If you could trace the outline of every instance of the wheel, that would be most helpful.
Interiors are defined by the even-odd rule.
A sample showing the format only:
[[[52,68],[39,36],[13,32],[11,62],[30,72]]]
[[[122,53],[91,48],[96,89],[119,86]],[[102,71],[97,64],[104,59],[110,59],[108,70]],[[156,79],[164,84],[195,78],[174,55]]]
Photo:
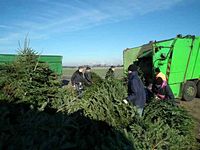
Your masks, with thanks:
[[[196,84],[192,81],[188,81],[184,84],[183,93],[183,99],[187,101],[189,101],[193,100],[196,96],[197,92],[197,88]]]
[[[197,84],[197,97],[199,97],[200,99],[200,80]]]

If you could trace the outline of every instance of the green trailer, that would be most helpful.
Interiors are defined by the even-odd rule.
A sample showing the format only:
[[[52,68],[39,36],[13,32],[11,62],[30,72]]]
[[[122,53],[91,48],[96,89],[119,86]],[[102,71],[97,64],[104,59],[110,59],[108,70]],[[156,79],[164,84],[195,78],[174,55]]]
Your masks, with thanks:
[[[51,70],[55,72],[59,75],[63,74],[62,73],[62,56],[52,55],[40,55],[42,56],[38,56],[40,57],[38,58],[40,62],[43,62],[48,63],[49,66]],[[0,54],[0,63],[12,63],[17,57],[17,55],[11,54]]]
[[[149,43],[136,48],[132,48],[124,50],[123,54],[124,68],[124,72],[127,73],[127,69],[130,64],[136,62],[139,66],[144,74],[144,80],[153,79],[154,75],[154,70],[158,67],[166,76],[168,80],[168,84],[169,84],[176,98],[182,98],[185,100],[193,100],[196,96],[200,97],[200,37],[193,36],[189,35],[183,37],[179,34],[176,38],[160,41],[149,42]]]

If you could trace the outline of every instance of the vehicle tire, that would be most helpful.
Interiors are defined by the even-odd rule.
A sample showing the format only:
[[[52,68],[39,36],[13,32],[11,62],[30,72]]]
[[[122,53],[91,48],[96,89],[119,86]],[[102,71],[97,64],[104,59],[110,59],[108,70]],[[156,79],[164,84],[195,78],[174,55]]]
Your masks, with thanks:
[[[200,80],[197,84],[197,97],[199,97],[200,99]]]
[[[195,83],[196,82],[191,81],[187,81],[184,85],[183,92],[183,99],[187,101],[191,101],[192,100],[196,97],[197,91],[197,87]]]

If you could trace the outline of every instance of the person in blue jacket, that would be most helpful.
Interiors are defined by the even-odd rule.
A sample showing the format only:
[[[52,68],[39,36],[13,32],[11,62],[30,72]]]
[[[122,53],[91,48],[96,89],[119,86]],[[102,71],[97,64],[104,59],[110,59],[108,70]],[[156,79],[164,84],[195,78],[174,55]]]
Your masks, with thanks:
[[[128,67],[128,96],[126,100],[123,101],[126,103],[128,103],[129,102],[133,104],[137,107],[137,111],[140,116],[142,116],[144,107],[146,102],[146,97],[145,88],[142,81],[141,80],[138,75],[137,68],[137,66],[133,64]]]

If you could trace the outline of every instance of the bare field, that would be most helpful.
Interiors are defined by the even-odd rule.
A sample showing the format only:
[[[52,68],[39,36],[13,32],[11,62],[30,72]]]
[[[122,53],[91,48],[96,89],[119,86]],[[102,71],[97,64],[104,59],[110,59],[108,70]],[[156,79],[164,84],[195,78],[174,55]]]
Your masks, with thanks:
[[[193,100],[188,102],[186,101],[181,101],[181,106],[182,106],[188,110],[189,112],[194,118],[196,125],[196,129],[195,129],[197,134],[197,138],[200,140],[200,98],[197,98]]]
[[[100,77],[105,78],[106,72],[108,71],[109,67],[95,67],[91,69],[93,70],[92,71],[98,74]],[[72,75],[77,69],[78,68],[63,68],[63,78],[68,79],[70,79]],[[115,73],[116,77],[117,78],[121,78],[123,75],[123,68],[121,67],[116,67]]]

